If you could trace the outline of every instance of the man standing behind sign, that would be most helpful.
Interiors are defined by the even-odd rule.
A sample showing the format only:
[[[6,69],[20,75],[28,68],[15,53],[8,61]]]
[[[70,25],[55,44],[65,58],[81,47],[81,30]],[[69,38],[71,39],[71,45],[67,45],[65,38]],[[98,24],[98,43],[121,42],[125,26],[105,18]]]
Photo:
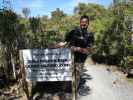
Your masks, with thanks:
[[[64,43],[60,43],[59,46],[63,46],[67,44],[69,44],[71,48],[71,49],[74,53],[74,60],[76,72],[76,79],[78,83],[78,81],[80,76],[79,75],[81,71],[82,68],[83,70],[83,64],[85,61],[87,57],[88,53],[90,53],[92,45],[94,41],[94,38],[93,33],[87,31],[89,24],[89,20],[88,16],[81,16],[80,21],[80,27],[76,28],[73,30],[72,30],[67,34],[66,35],[65,41]]]

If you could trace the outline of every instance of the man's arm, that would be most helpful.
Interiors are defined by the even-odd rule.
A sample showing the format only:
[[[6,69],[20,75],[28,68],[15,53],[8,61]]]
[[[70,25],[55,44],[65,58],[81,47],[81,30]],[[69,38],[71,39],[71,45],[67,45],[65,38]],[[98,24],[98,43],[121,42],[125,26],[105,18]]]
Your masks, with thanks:
[[[87,54],[93,52],[95,48],[93,48],[94,40],[94,33],[90,33],[88,41],[88,44],[86,48],[81,48],[81,52]]]
[[[74,52],[79,52],[85,54],[87,54],[91,52],[92,50],[93,49],[89,47],[85,48],[78,47],[74,46],[70,46],[71,51]],[[61,42],[57,44],[53,46],[51,47],[53,48],[63,48],[69,43],[67,42]]]
[[[75,52],[79,52],[85,54],[87,54],[91,52],[92,50],[92,48],[84,48],[72,46],[71,49],[71,50]]]

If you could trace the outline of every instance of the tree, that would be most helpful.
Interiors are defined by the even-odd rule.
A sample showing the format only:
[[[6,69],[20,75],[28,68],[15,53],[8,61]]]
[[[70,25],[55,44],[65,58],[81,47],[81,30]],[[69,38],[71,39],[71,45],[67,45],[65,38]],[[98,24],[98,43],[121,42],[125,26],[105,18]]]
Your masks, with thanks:
[[[76,8],[75,6],[74,12],[79,14],[80,15],[85,15],[89,16],[90,20],[93,20],[100,16],[102,16],[102,17],[108,14],[107,10],[102,6],[95,4],[89,4],[79,3],[79,4]]]
[[[10,76],[10,73],[12,76],[13,62],[12,63],[13,54],[15,52],[13,52],[16,46],[16,42],[18,35],[18,33],[16,33],[16,29],[17,23],[18,22],[16,13],[12,12],[14,11],[8,10],[3,9],[1,10],[0,11],[0,20],[1,18],[0,23],[0,41],[4,48],[5,56],[6,66],[8,75]]]
[[[29,20],[31,29],[33,33],[37,33],[38,30],[39,32],[40,23],[40,19],[39,18],[31,17]]]
[[[30,9],[28,8],[23,8],[22,11],[23,15],[24,13],[25,18],[29,18],[28,17],[30,13]]]
[[[101,50],[101,54],[107,57],[106,59],[108,63],[113,64],[115,64],[120,65],[125,63],[125,61],[124,61],[127,56],[127,49],[129,33],[128,28],[128,24],[130,23],[127,23],[126,18],[126,14],[125,12],[127,8],[127,6],[123,4],[119,5],[120,4],[113,6],[113,11],[112,9],[114,16],[114,18],[112,23],[111,26],[106,29],[103,33],[103,38],[101,42],[101,44],[99,50],[100,52]]]
[[[65,12],[61,11],[58,7],[55,11],[51,12],[52,18],[54,20],[58,21],[62,18],[66,16],[67,15],[63,13]]]

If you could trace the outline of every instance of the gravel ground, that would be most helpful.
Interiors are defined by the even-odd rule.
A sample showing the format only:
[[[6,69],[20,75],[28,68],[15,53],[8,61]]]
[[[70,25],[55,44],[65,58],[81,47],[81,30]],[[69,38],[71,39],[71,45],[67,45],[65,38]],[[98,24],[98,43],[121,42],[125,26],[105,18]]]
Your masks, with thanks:
[[[133,84],[128,82],[125,78],[125,76],[121,73],[117,71],[112,71],[112,69],[107,70],[108,67],[109,69],[109,67],[104,65],[100,65],[96,64],[97,65],[88,64],[86,67],[86,69],[89,71],[85,72],[90,75],[92,79],[87,81],[86,83],[90,88],[90,94],[89,94],[86,96],[80,96],[79,95],[78,100],[133,100]]]

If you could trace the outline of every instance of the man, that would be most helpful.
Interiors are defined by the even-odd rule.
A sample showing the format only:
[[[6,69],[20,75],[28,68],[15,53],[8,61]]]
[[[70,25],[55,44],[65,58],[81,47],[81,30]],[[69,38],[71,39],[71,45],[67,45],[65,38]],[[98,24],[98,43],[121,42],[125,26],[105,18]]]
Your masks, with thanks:
[[[84,62],[86,59],[87,55],[90,51],[91,50],[90,48],[94,40],[93,34],[92,33],[87,31],[87,30],[89,23],[89,18],[86,16],[81,16],[80,21],[80,27],[73,30],[66,35],[66,39],[65,40],[67,43],[68,41],[71,47],[72,51],[74,51],[74,57],[75,57],[74,61],[77,63],[84,63]]]
[[[74,60],[75,66],[76,76],[76,80],[77,84],[78,84],[80,76],[80,74],[83,68],[83,65],[87,57],[88,53],[90,53],[91,49],[91,47],[94,41],[94,37],[92,33],[87,31],[89,24],[89,20],[88,16],[81,16],[80,21],[80,27],[76,28],[68,33],[69,34],[66,34],[65,42],[64,43],[60,43],[59,46],[59,47],[63,46],[62,47],[67,44],[69,44],[69,45],[71,49],[74,53]],[[76,90],[77,88],[79,86],[76,86]]]
[[[87,57],[88,53],[90,53],[92,45],[94,41],[94,37],[92,33],[87,31],[87,29],[89,25],[89,20],[88,16],[81,16],[80,21],[80,27],[78,28],[76,28],[68,33],[69,34],[66,34],[65,42],[64,43],[60,43],[59,45],[61,47],[62,45],[62,47],[68,43],[71,48],[71,49],[74,53],[74,62],[77,63],[84,63]]]
[[[89,20],[88,16],[81,16],[80,21],[80,26],[79,28],[75,28],[75,29],[66,34],[65,42],[63,44],[62,42],[58,44],[58,47],[62,47],[68,43],[71,48],[71,49],[74,53],[74,57],[75,57],[74,61],[80,63],[84,63],[85,59],[86,61],[87,54],[91,51],[91,47],[94,41],[94,37],[92,33],[87,31],[87,29],[89,25]]]

